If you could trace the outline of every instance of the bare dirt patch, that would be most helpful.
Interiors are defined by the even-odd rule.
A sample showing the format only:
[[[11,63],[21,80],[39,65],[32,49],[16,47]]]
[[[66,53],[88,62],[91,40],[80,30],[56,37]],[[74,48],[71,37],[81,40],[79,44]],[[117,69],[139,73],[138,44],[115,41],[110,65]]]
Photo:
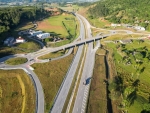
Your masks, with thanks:
[[[38,22],[38,26],[37,29],[42,30],[46,30],[55,29],[59,29],[57,30],[62,29],[64,28],[60,26],[53,26],[47,21],[40,21],[42,22]]]

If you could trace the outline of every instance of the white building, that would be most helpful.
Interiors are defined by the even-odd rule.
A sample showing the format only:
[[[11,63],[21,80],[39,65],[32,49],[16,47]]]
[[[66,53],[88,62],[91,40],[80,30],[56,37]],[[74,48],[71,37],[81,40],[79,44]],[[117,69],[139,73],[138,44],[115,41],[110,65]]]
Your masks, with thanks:
[[[121,26],[121,24],[113,24],[112,22],[111,26],[114,27]]]
[[[25,42],[25,39],[24,39],[20,37],[16,39],[16,43],[21,43]]]
[[[135,26],[134,29],[136,30],[145,31],[145,28],[140,26]]]
[[[32,31],[28,33],[32,36],[35,36],[43,33],[41,32],[43,31]]]
[[[38,38],[43,39],[50,37],[50,33],[44,33],[37,35]]]

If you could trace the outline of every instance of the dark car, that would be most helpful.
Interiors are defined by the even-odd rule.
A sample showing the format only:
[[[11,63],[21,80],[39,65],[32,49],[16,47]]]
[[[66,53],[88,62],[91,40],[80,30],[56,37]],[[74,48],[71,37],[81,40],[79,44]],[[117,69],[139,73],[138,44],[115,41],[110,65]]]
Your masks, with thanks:
[[[30,61],[33,61],[35,59],[30,59]]]

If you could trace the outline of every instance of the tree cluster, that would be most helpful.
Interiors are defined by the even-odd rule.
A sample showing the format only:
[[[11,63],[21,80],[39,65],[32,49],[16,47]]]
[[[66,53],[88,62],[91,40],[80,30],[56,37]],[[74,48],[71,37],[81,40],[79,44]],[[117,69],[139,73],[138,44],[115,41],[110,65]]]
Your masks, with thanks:
[[[6,32],[10,30],[11,29],[13,29],[23,22],[26,21],[35,21],[40,18],[42,18],[50,14],[48,13],[50,12],[43,10],[45,9],[34,7],[13,7],[9,8],[4,8],[0,9],[0,35],[4,32]]]
[[[104,18],[114,23],[124,23],[137,24],[142,26],[146,28],[146,29],[150,29],[150,21],[149,23],[150,17],[150,7],[149,9],[150,1],[148,0],[116,0],[102,0],[98,2],[97,2],[95,6],[90,8],[88,11],[89,13],[91,18],[106,17]]]

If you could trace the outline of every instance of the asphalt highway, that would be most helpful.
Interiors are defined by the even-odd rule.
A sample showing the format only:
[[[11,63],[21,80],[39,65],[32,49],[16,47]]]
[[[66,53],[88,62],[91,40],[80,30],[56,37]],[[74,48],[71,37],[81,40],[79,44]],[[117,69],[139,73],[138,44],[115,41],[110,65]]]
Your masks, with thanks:
[[[53,107],[50,112],[53,113],[61,113],[62,110],[66,99],[71,85],[73,79],[78,65],[82,52],[83,48],[83,45],[82,45],[78,47],[78,50],[75,56],[69,69],[63,82],[55,98],[55,102],[53,106]],[[80,23],[80,36],[78,36],[82,39],[81,40],[85,37],[85,32],[83,23],[80,18],[78,18]]]
[[[95,58],[95,53],[98,48],[100,44],[99,41],[97,44],[94,50],[93,48],[93,42],[88,44],[87,52],[85,60],[85,65],[84,63],[83,71],[81,77],[81,78],[78,89],[77,94],[74,105],[73,112],[74,113],[83,113],[85,112],[88,96],[90,86],[90,82],[92,78],[93,71]],[[86,26],[87,30],[87,34],[88,38],[92,38],[91,34],[90,25],[87,20],[83,17],[82,17],[87,27]]]

